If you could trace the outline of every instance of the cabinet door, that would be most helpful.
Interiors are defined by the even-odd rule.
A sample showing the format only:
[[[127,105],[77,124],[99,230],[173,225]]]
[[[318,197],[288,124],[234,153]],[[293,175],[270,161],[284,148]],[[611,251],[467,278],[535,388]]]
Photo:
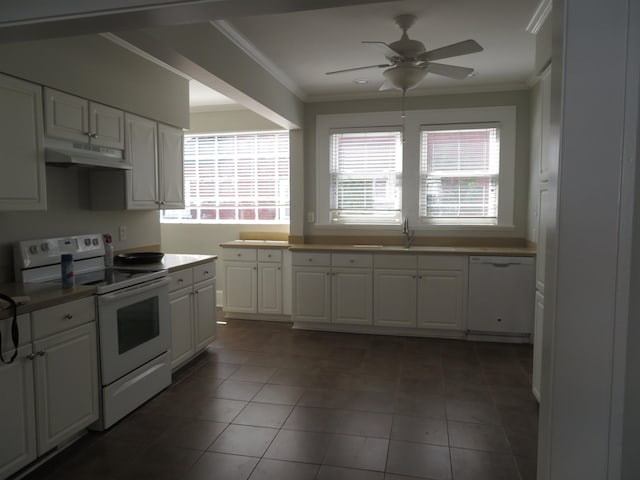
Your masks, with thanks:
[[[161,205],[163,209],[184,209],[184,203],[183,153],[183,135],[182,130],[164,125],[158,124],[159,148],[158,154],[159,156],[160,177]]]
[[[418,308],[417,327],[426,328],[463,330],[463,321],[466,302],[466,297],[464,272],[458,271],[425,270],[418,273]]]
[[[128,188],[128,209],[155,209],[159,207],[158,184],[157,139],[157,123],[131,114],[125,114],[125,155],[133,170],[127,172]]]
[[[27,358],[32,350],[31,344],[19,348],[15,362],[8,365],[0,364],[0,391],[2,391],[2,401],[0,401],[0,461],[0,478],[5,478],[34,460],[37,456],[36,447],[36,437],[33,374],[33,361]]]
[[[40,86],[0,74],[0,143],[2,150],[0,157],[0,169],[3,173],[0,177],[0,210],[46,210],[45,162],[42,111],[42,95]]]
[[[119,149],[124,149],[124,112],[115,108],[91,102],[88,105],[90,114],[89,119],[90,143],[97,146]]]
[[[362,269],[334,268],[332,271],[332,293],[331,297],[332,309],[332,323],[343,324],[368,325],[372,325],[372,314],[373,274],[371,269]]]
[[[47,137],[52,137],[71,140],[81,142],[85,144],[89,142],[89,102],[85,99],[62,92],[47,88],[44,89],[45,101],[45,129]]]
[[[171,365],[173,369],[186,361],[195,353],[194,346],[194,315],[192,302],[193,292],[191,286],[170,294],[171,322],[171,336],[172,340],[171,345]]]
[[[258,313],[269,314],[282,314],[282,272],[280,263],[258,263]]]
[[[374,274],[374,325],[382,326],[411,327],[416,327],[416,305],[417,275],[415,270],[383,270],[375,269]]]
[[[330,274],[330,269],[321,267],[317,268],[297,267],[293,267],[293,322],[314,322],[327,323],[331,321]]]
[[[215,280],[198,283],[194,287],[194,297],[195,301],[194,305],[195,317],[195,350],[198,351],[204,349],[215,339],[216,333],[216,295]]]
[[[99,418],[99,390],[95,323],[90,323],[56,335],[34,342],[33,349],[36,354],[35,367],[35,379],[38,445],[38,454],[42,455]]]
[[[533,368],[532,389],[535,397],[540,401],[541,372],[542,356],[543,323],[544,315],[544,297],[540,292],[536,292],[535,304],[534,325],[533,350]]]
[[[224,299],[224,309],[226,312],[249,313],[257,313],[257,263],[247,262],[236,262],[224,261],[225,276]]]

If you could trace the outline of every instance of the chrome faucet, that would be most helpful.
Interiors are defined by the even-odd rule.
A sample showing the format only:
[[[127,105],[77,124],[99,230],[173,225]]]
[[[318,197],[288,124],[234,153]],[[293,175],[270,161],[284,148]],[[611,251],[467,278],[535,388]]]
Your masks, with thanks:
[[[404,249],[405,248],[407,249],[411,247],[413,241],[415,236],[413,231],[410,230],[408,216],[404,217],[402,233],[405,235]]]

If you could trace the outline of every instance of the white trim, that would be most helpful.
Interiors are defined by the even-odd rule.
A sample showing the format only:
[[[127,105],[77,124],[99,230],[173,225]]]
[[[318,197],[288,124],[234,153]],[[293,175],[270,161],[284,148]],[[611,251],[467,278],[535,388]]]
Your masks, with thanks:
[[[552,0],[541,0],[532,17],[525,30],[531,34],[536,35],[548,17],[552,9]]]
[[[306,101],[306,95],[294,81],[283,71],[278,67],[266,56],[248,39],[243,35],[227,20],[216,20],[208,22],[224,35],[235,45],[263,68],[272,76],[301,100]]]
[[[484,230],[488,231],[509,230],[514,228],[515,180],[516,148],[516,106],[497,106],[451,109],[436,109],[407,111],[405,121],[405,150],[403,155],[402,206],[402,216],[408,216],[410,223],[418,230]],[[501,131],[500,152],[500,181],[498,207],[498,223],[494,225],[481,224],[427,223],[419,221],[418,201],[419,191],[419,133],[422,125],[485,123],[499,123]],[[328,187],[330,183],[329,155],[330,151],[330,132],[338,128],[385,127],[402,127],[401,111],[345,114],[317,115],[316,120],[316,228],[332,228],[353,229],[356,225],[336,225],[330,223],[330,201]],[[361,228],[385,229],[384,225],[360,224]],[[390,231],[398,226],[389,226]]]

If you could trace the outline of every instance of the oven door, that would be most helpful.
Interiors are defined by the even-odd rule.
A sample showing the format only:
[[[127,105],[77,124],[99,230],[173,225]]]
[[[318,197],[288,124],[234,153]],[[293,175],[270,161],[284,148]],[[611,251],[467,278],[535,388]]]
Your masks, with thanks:
[[[170,349],[170,309],[168,297],[169,278],[167,277],[98,296],[98,318],[100,337],[102,384],[107,385]]]

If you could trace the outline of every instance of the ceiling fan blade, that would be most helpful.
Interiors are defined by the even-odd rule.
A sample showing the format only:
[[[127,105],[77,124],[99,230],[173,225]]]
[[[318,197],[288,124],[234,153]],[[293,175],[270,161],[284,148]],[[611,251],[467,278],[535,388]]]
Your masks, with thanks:
[[[474,40],[469,39],[461,42],[456,43],[436,49],[428,51],[420,55],[419,59],[429,61],[459,56],[483,51],[483,48]]]
[[[372,68],[382,68],[389,67],[392,65],[390,64],[380,64],[378,65],[374,65],[358,67],[340,70],[328,72],[326,72],[326,75],[330,75],[340,73],[362,70]]]
[[[363,45],[364,44],[370,45],[375,48],[382,53],[383,53],[386,58],[390,60],[393,58],[403,58],[403,55],[396,51],[392,49],[389,45],[384,42],[376,41],[362,41]]]
[[[472,68],[462,67],[450,65],[435,63],[428,63],[426,67],[427,72],[452,78],[457,79],[463,79],[467,77],[474,71]]]

